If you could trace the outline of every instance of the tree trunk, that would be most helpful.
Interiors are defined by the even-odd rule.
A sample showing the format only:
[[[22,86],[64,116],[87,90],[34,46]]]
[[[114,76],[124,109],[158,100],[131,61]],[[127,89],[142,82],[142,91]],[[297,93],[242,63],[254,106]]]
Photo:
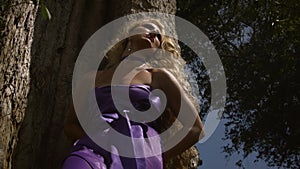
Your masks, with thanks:
[[[32,58],[30,76],[31,74],[31,88],[28,100],[28,107],[26,110],[26,116],[19,136],[20,140],[13,158],[13,164],[16,169],[21,168],[36,169],[59,168],[70,147],[71,143],[66,138],[63,132],[63,127],[64,119],[70,105],[71,97],[71,82],[74,64],[81,46],[94,31],[104,24],[107,19],[106,10],[108,5],[106,1],[92,0],[66,0],[62,1],[46,1],[46,5],[52,15],[52,20],[43,19],[40,12],[36,20],[34,38],[32,49]]]
[[[34,23],[38,6],[30,1],[24,3],[22,0],[13,0],[7,3],[6,9],[1,11],[2,21],[1,39],[0,82],[0,88],[1,92],[0,99],[0,140],[1,138],[0,147],[0,164],[2,168],[7,169],[13,168],[11,164],[13,152],[18,140],[18,132],[24,117],[26,106],[28,101],[27,97],[30,85],[30,78],[29,74],[31,55],[31,50],[34,28]]]
[[[124,15],[144,11],[157,11],[174,14],[176,10],[176,0],[171,0],[165,1],[159,0],[155,1],[145,0],[114,0],[110,1],[98,0],[64,0],[54,1],[46,1],[46,5],[52,15],[52,20],[43,19],[39,11],[34,26],[34,30],[33,43],[31,47],[31,39],[33,31],[33,24],[30,28],[24,29],[28,38],[21,36],[14,36],[20,38],[22,43],[26,43],[26,48],[20,42],[20,46],[10,39],[8,44],[13,46],[6,51],[26,50],[20,60],[18,52],[10,52],[10,57],[5,57],[8,63],[14,63],[13,65],[7,64],[13,70],[17,69],[19,71],[12,71],[7,67],[2,67],[3,61],[1,64],[1,73],[8,74],[10,78],[6,77],[1,79],[1,102],[13,105],[11,107],[5,106],[13,113],[1,119],[1,132],[9,133],[9,137],[5,137],[7,141],[5,142],[4,147],[11,147],[5,150],[6,163],[4,167],[6,169],[10,165],[12,151],[16,142],[17,137],[19,140],[13,155],[12,163],[14,169],[48,169],[59,168],[71,145],[63,133],[63,123],[71,101],[71,83],[74,64],[80,50],[84,43],[95,31],[108,22]],[[36,6],[27,4],[27,8],[21,8],[24,10],[31,7],[27,12],[30,17],[23,23],[32,24],[35,18]],[[25,112],[25,117],[18,136],[17,127],[23,116]],[[30,68],[30,91],[27,104],[27,92],[29,88],[29,63],[31,63]],[[23,80],[18,83],[14,82],[18,77]],[[13,28],[14,25],[7,25],[7,28]],[[23,91],[19,96],[17,91]],[[10,17],[19,17],[15,14]],[[30,53],[30,46],[33,52]],[[22,17],[25,13],[26,12],[22,12]],[[5,99],[10,101],[3,102]],[[1,110],[2,116],[4,111]],[[6,112],[10,113],[7,109]]]

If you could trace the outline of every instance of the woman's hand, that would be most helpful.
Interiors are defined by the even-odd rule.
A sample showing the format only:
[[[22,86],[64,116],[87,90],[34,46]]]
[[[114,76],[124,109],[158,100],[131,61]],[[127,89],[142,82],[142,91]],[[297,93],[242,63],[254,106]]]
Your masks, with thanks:
[[[185,93],[176,79],[171,73],[164,69],[152,69],[152,84],[151,84],[154,88],[161,89],[165,94],[167,98],[167,108],[168,106],[177,118],[180,110],[184,113],[183,118],[178,119],[182,124],[183,127],[170,139],[168,141],[164,147],[171,148],[163,154],[165,158],[169,158],[177,155],[183,152],[198,142],[198,140],[204,136],[204,130],[203,125],[196,109],[188,97]],[[191,126],[191,118],[195,122]],[[178,139],[180,141],[177,143]]]

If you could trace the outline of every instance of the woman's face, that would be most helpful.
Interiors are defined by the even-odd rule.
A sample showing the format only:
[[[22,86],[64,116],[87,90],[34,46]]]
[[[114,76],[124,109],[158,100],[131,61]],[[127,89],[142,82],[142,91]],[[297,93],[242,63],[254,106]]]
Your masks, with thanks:
[[[130,31],[130,35],[134,35],[130,37],[129,38],[129,44],[132,51],[136,51],[144,49],[153,48],[159,48],[161,44],[161,34],[160,30],[158,26],[152,23],[145,23],[134,28]]]

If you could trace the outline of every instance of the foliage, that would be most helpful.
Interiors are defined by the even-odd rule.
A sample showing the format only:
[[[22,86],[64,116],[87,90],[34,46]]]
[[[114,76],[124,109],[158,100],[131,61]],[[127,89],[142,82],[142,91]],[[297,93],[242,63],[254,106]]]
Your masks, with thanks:
[[[16,5],[24,3],[34,3],[35,5],[40,4],[42,17],[46,19],[51,20],[51,16],[52,17],[50,12],[46,5],[45,0],[34,0],[21,2],[17,4],[12,4],[12,1],[6,0],[2,0],[0,3],[0,28],[4,26],[4,22],[3,17],[4,15],[10,7],[16,6]],[[0,30],[2,30],[1,28]]]
[[[50,12],[46,5],[44,0],[40,0],[41,2],[41,9],[42,17],[46,19],[51,20],[51,16],[52,17]]]
[[[300,154],[300,128],[298,120],[300,116],[300,94],[299,72],[300,64],[299,52],[300,42],[300,2],[295,0],[287,1],[273,1],[267,0],[243,1],[204,1],[190,0],[188,1],[178,0],[178,15],[190,21],[196,25],[208,36],[215,46],[219,54],[224,65],[227,78],[228,90],[228,95],[226,109],[223,116],[229,121],[226,125],[226,137],[223,139],[230,139],[232,143],[225,146],[224,151],[229,156],[235,153],[242,154],[245,159],[249,154],[256,152],[258,153],[256,161],[260,159],[265,160],[269,166],[278,166],[292,168],[299,168]],[[242,167],[242,160],[235,163]],[[209,98],[209,92],[206,92],[205,97]]]

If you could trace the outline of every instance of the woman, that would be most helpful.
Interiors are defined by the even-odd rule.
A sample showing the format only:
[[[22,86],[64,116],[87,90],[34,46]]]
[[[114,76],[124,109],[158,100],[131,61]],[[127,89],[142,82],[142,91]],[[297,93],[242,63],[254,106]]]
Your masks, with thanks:
[[[172,53],[175,60],[181,60],[179,51],[172,39],[166,36],[162,36],[164,32],[163,26],[156,20],[145,20],[132,27],[129,31],[130,37],[116,45],[107,55],[108,63],[104,70],[97,72],[95,93],[102,116],[103,123],[108,122],[110,126],[109,130],[114,129],[123,134],[131,137],[146,138],[155,136],[169,128],[175,121],[181,108],[184,107],[184,112],[187,117],[191,117],[196,120],[193,125],[187,129],[183,126],[191,126],[184,119],[180,122],[183,127],[170,135],[170,139],[164,140],[158,144],[150,141],[147,147],[133,144],[131,148],[139,151],[152,150],[153,147],[157,149],[168,147],[168,144],[173,145],[170,149],[152,157],[134,158],[123,157],[119,155],[103,149],[92,141],[81,128],[75,113],[74,108],[71,109],[65,123],[65,133],[73,140],[79,139],[74,145],[72,152],[66,159],[63,165],[63,169],[76,168],[86,169],[91,168],[153,168],[157,169],[167,165],[166,161],[177,158],[181,154],[192,147],[199,139],[203,134],[203,126],[196,107],[186,93],[187,88],[179,82],[169,70],[158,68],[154,68],[150,65],[163,61],[151,58],[159,48]],[[112,97],[112,88],[117,88],[116,90],[121,94],[124,87],[129,87],[130,101],[119,101],[126,104],[133,104],[135,109],[142,111],[146,111],[152,105],[159,107],[161,104],[156,102],[149,97],[151,91],[155,89],[159,89],[163,91],[167,100],[166,107],[162,114],[157,120],[148,123],[138,122],[135,121],[125,113],[118,112]],[[109,134],[105,134],[102,140],[110,140],[109,143],[114,151],[121,152],[122,147],[116,145],[118,140],[113,140]],[[171,142],[184,133],[187,133],[183,139],[177,143]],[[115,80],[116,69],[123,70],[116,73],[120,76]],[[190,167],[183,164],[175,168],[185,168]],[[185,81],[181,76],[176,76]],[[130,70],[125,70],[131,67]],[[186,161],[191,161],[187,158]]]

